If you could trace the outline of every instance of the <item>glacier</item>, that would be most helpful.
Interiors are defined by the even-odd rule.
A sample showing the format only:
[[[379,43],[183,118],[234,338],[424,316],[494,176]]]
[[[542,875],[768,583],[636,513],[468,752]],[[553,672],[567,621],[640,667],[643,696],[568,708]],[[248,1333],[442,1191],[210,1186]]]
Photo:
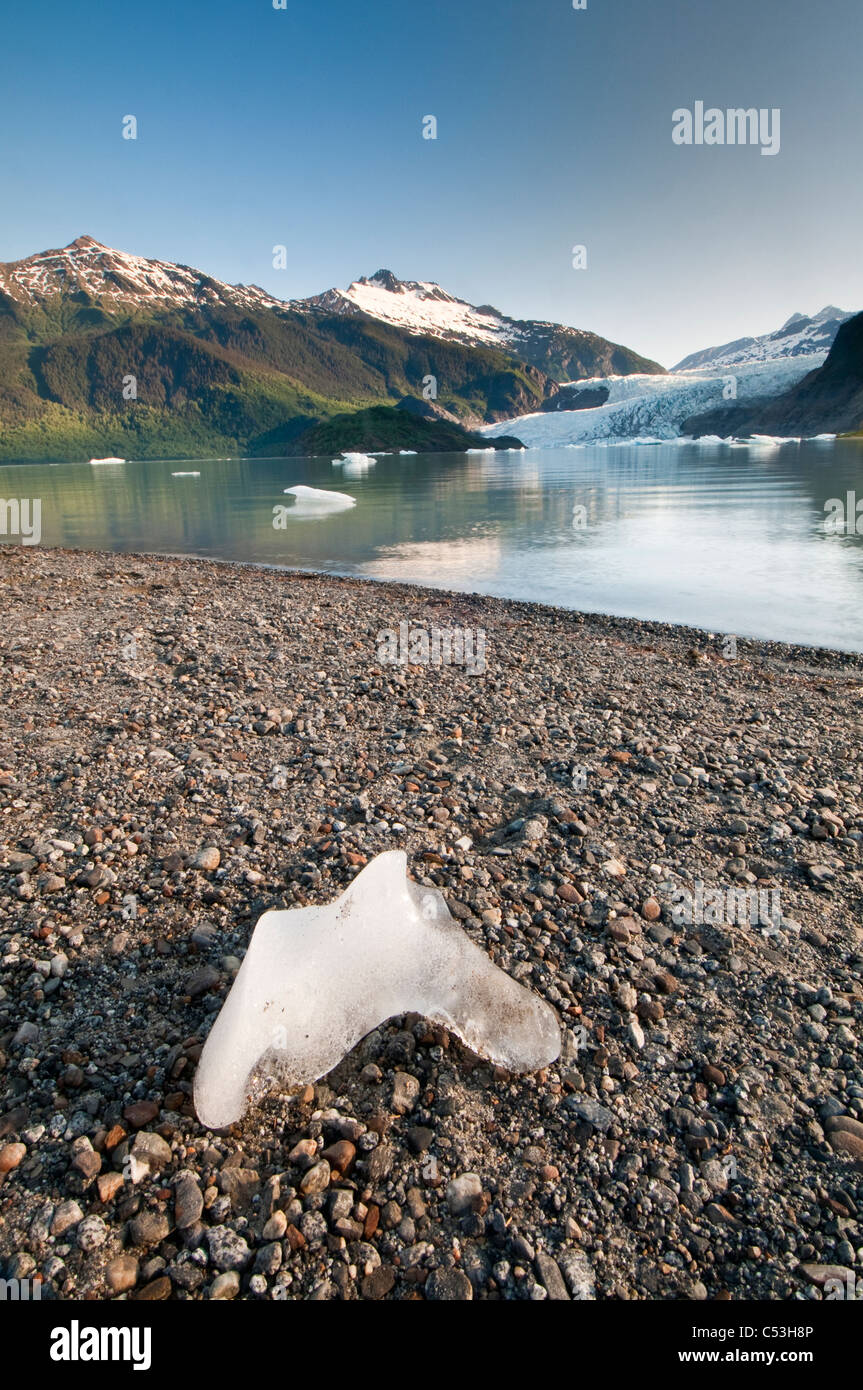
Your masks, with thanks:
[[[570,384],[582,389],[605,388],[610,392],[605,404],[580,410],[533,413],[483,427],[480,432],[490,439],[514,433],[527,447],[567,447],[603,443],[658,443],[682,438],[682,423],[690,417],[726,404],[738,404],[781,394],[826,360],[826,351],[765,362],[737,364],[722,371],[678,371],[661,376],[642,374],[589,379]]]
[[[327,1073],[366,1035],[389,1018],[413,1011],[447,1027],[474,1051],[515,1072],[535,1072],[557,1059],[561,1046],[561,1030],[552,1007],[497,967],[453,920],[442,893],[407,879],[407,855],[399,850],[377,854],[336,901],[328,905],[266,912],[258,921],[241,968],[203,1048],[195,1079],[194,1102],[201,1124],[219,1130],[241,1118],[248,1104],[276,1084],[284,1090],[313,1082]]]

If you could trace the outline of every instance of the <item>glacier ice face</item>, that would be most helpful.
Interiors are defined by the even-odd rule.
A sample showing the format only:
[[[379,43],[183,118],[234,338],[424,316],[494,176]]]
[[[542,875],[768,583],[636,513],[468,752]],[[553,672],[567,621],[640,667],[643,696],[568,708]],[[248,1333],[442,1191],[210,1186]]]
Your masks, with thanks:
[[[603,387],[609,393],[604,405],[578,410],[535,413],[483,427],[480,432],[492,441],[497,435],[514,434],[528,447],[565,447],[599,443],[658,442],[680,438],[685,420],[728,403],[724,393],[733,379],[736,403],[742,404],[780,394],[826,360],[824,352],[761,363],[750,363],[724,370],[680,371],[661,376],[640,374],[585,380],[578,383],[583,388]]]
[[[452,919],[441,893],[408,881],[406,853],[394,850],[377,855],[334,904],[266,913],[258,921],[245,959],[203,1049],[195,1080],[195,1104],[200,1121],[209,1128],[224,1128],[241,1117],[252,1094],[272,1081],[286,1088],[310,1083],[330,1071],[363,1037],[388,1018],[414,1011],[451,1029],[470,1049],[515,1072],[531,1072],[550,1064],[560,1053],[561,1037],[556,1015],[549,1005],[497,968]]]

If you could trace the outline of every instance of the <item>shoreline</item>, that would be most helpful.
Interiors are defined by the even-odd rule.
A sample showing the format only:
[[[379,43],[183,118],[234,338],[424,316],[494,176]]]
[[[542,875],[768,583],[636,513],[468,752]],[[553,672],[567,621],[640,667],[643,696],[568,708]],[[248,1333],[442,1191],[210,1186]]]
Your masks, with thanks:
[[[734,661],[702,630],[376,580],[227,561],[9,546],[0,548],[0,701],[0,1169],[0,1278],[43,1276],[47,1297],[318,1299],[784,1299],[813,1295],[825,1265],[859,1268],[853,1210],[837,1224],[836,1203],[863,1201],[863,760],[852,739],[863,696],[863,655],[740,638]],[[553,1006],[565,1037],[561,1058],[537,1076],[512,1076],[469,1054],[445,1029],[411,1014],[378,1027],[326,1077],[289,1098],[272,1092],[223,1134],[203,1130],[191,1104],[196,1060],[263,910],[333,902],[376,853],[403,848],[414,880],[441,890],[461,927],[497,964]],[[472,675],[459,664],[381,664],[377,638],[404,623],[431,631],[484,631],[486,667]],[[771,922],[727,920],[737,890],[781,905]],[[711,889],[730,904],[718,921],[701,912]],[[686,889],[697,911],[675,916],[674,892]]]
[[[105,551],[41,545],[37,548],[41,554],[85,558],[93,561],[110,558],[173,564],[205,564],[227,569],[315,579],[378,588],[419,600],[427,594],[446,601],[466,600],[478,604],[510,606],[526,612],[541,620],[544,614],[573,619],[579,624],[631,628],[637,633],[679,638],[694,643],[721,645],[726,634],[689,624],[563,606],[483,593],[479,591],[453,589],[338,571],[310,569],[252,560],[236,560],[190,552],[128,551]],[[744,647],[752,654],[759,649],[775,660],[796,661],[808,656],[825,665],[847,661],[849,678],[858,669],[863,675],[863,651],[793,642],[734,633],[738,648]],[[19,548],[10,544],[0,547],[0,552]]]

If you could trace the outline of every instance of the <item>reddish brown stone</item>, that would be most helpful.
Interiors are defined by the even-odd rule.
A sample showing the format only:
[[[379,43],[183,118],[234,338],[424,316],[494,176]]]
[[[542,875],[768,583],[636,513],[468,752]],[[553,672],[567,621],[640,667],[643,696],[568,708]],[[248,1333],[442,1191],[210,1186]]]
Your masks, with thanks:
[[[306,1242],[304,1237],[297,1227],[289,1224],[286,1229],[285,1233],[285,1237],[292,1251],[296,1252],[305,1248]]]
[[[169,1277],[163,1276],[151,1282],[131,1296],[137,1301],[164,1301],[171,1297],[171,1281]]]
[[[26,1154],[26,1147],[23,1143],[18,1142],[8,1144],[0,1148],[0,1174],[7,1174],[19,1166]]]
[[[159,1106],[154,1101],[144,1100],[129,1105],[123,1112],[125,1119],[136,1129],[140,1129],[151,1123],[159,1116]]]
[[[664,1017],[664,1008],[659,1000],[645,1000],[639,1002],[637,1008],[638,1015],[642,1020],[653,1023],[661,1021]]]
[[[392,1266],[380,1265],[364,1278],[361,1285],[361,1294],[364,1299],[376,1301],[385,1297],[392,1289],[395,1283],[396,1275],[395,1270]]]
[[[331,1167],[343,1176],[349,1171],[356,1157],[356,1148],[350,1141],[342,1139],[336,1142],[323,1151],[322,1158],[328,1161]]]
[[[828,1141],[834,1152],[849,1156],[863,1163],[863,1138],[845,1129],[835,1129],[828,1136]]]

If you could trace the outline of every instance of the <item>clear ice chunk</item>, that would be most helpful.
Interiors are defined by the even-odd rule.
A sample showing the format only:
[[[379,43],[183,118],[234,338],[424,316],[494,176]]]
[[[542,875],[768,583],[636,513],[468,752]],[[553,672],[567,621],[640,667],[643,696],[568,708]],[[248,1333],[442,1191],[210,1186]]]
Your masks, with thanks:
[[[515,1072],[532,1072],[550,1064],[559,1055],[562,1036],[552,1007],[494,965],[453,920],[440,892],[409,881],[404,851],[383,852],[368,864],[339,899],[327,906],[267,912],[259,919],[242,966],[203,1048],[195,1080],[195,1107],[203,1125],[217,1130],[240,1119],[254,1093],[275,1083],[285,1089],[309,1083],[328,1073],[366,1035],[390,1017],[413,1011],[447,1027],[475,1052]]]

